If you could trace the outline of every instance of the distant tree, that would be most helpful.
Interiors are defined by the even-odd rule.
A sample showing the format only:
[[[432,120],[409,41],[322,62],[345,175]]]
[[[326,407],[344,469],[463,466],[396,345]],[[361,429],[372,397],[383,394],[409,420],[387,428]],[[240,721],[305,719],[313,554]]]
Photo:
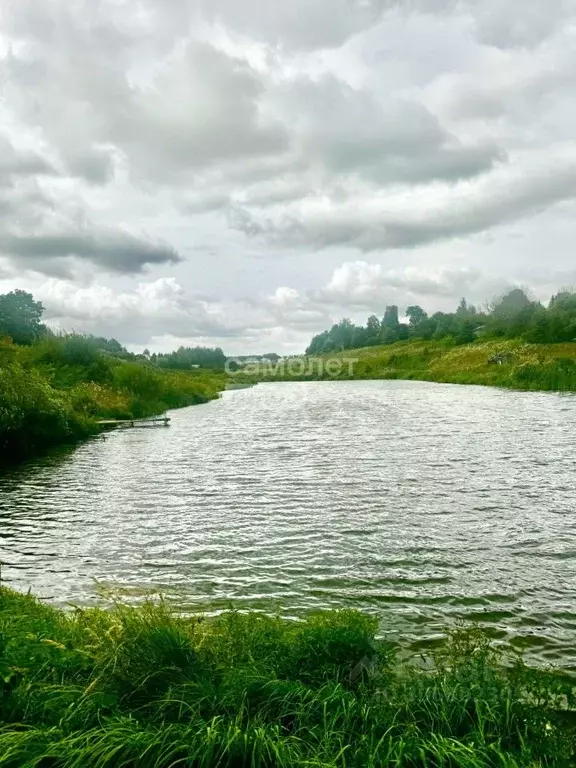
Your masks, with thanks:
[[[472,317],[478,314],[475,306],[471,304],[468,304],[465,298],[462,298],[455,313],[457,317],[461,318],[464,317]]]
[[[395,343],[398,339],[398,331],[393,328],[389,326],[387,327],[383,327],[381,335],[381,343],[387,345]]]
[[[399,325],[399,316],[398,307],[395,305],[390,305],[386,307],[385,314],[382,321],[381,327],[382,329],[389,328],[396,330]]]
[[[494,301],[491,310],[492,316],[497,319],[508,319],[531,307],[533,304],[524,291],[520,288],[515,288]]]
[[[381,327],[379,319],[376,315],[371,315],[367,320],[366,330],[365,337],[365,342],[366,346],[374,345],[378,343],[380,335]]]
[[[530,326],[526,329],[525,336],[526,340],[532,343],[548,343],[552,341],[552,330],[549,316],[545,309],[535,315]]]
[[[415,326],[410,326],[411,334],[416,338],[426,340],[430,340],[433,336],[437,329],[437,321],[433,318],[427,318]]]
[[[428,315],[419,305],[413,305],[408,307],[406,311],[406,315],[409,319],[409,325],[413,328],[419,325],[428,319]]]
[[[367,328],[377,333],[379,332],[380,328],[380,322],[377,316],[373,314],[367,320]]]
[[[458,316],[466,316],[468,313],[468,307],[467,302],[465,298],[462,298],[459,304],[455,314]]]
[[[176,351],[169,354],[156,355],[156,363],[159,367],[180,370],[189,370],[196,367],[219,370],[223,370],[227,359],[221,348],[194,347],[194,348],[180,346]]]
[[[313,337],[310,344],[307,348],[305,352],[308,355],[316,355],[320,354],[325,351],[324,347],[328,342],[330,338],[328,330],[323,332]]]
[[[44,308],[41,302],[35,301],[31,293],[21,290],[16,290],[0,296],[0,335],[9,336],[16,344],[30,344],[42,335],[45,329],[41,322]]]
[[[397,336],[398,340],[408,340],[410,336],[410,329],[408,325],[401,323],[398,327],[397,332]]]
[[[111,355],[121,357],[127,357],[131,353],[128,353],[125,347],[120,344],[115,338],[109,339],[102,337],[97,337],[89,336],[88,338],[92,339],[97,348]]]
[[[455,340],[457,344],[468,344],[474,342],[476,339],[475,330],[476,324],[470,320],[465,320],[465,321],[458,323],[456,327]]]
[[[534,343],[547,343],[576,341],[576,292],[572,290],[562,290],[552,298],[547,308],[537,301],[532,300],[522,288],[514,288],[479,311],[463,297],[454,313],[436,312],[430,317],[419,305],[411,305],[406,309],[409,325],[399,323],[398,306],[389,305],[381,322],[373,315],[369,317],[365,327],[354,326],[349,319],[344,319],[329,330],[315,336],[306,353],[315,354],[365,346],[377,343],[388,344],[407,338],[427,340],[449,339],[458,344],[472,343],[478,338],[522,338]]]
[[[567,290],[563,290],[551,298],[549,306],[549,310],[563,310],[576,314],[576,292]]]

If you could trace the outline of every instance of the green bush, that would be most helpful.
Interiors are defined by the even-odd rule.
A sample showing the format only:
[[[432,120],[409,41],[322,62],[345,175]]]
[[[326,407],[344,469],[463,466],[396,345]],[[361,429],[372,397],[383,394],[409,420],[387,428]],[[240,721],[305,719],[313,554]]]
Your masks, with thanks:
[[[146,362],[125,361],[100,350],[101,341],[76,335],[44,338],[29,346],[19,347],[8,342],[0,343],[0,459],[28,456],[49,446],[76,440],[96,431],[96,420],[100,418],[140,418],[162,413],[168,409],[205,402],[217,396],[218,391],[225,388],[226,375],[212,372],[181,372],[163,371]]]
[[[52,388],[49,383],[37,370],[25,370],[18,361],[8,362],[5,358],[0,360],[0,458],[4,455],[12,456],[25,455],[43,447],[79,437],[89,432],[88,426],[79,415],[73,412],[66,397]]]

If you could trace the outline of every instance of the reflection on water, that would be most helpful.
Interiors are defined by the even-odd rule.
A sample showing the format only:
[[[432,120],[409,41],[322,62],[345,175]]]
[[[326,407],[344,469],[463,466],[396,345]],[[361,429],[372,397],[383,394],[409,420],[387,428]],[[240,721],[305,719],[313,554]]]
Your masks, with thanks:
[[[298,615],[310,608],[353,606],[379,614],[383,631],[402,632],[419,645],[432,641],[447,623],[463,619],[484,622],[500,637],[510,637],[540,659],[576,668],[576,498],[575,471],[576,397],[413,382],[375,381],[271,384],[226,393],[219,402],[173,412],[171,429],[121,431],[5,473],[0,479],[0,551],[4,579],[16,587],[32,590],[59,603],[96,601],[95,579],[136,596],[149,589],[161,591],[184,608],[242,606]]]

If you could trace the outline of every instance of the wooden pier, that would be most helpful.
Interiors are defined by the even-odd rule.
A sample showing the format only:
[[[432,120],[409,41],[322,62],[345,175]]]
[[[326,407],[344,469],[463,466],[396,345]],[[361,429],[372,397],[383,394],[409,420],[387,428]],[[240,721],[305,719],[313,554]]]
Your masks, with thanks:
[[[163,426],[167,427],[170,423],[170,417],[165,416],[160,417],[141,419],[126,419],[122,420],[118,419],[103,419],[98,421],[97,424],[102,427],[111,429],[116,428],[157,427]]]

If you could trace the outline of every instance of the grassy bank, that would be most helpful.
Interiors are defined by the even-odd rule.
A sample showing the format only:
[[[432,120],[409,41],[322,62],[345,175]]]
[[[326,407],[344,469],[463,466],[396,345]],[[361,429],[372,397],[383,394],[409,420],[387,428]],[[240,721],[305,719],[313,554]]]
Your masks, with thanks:
[[[524,666],[520,658],[508,659],[492,648],[478,630],[455,633],[434,659],[399,662],[394,650],[375,638],[376,622],[371,618],[353,611],[321,613],[298,623],[256,614],[228,613],[215,618],[179,618],[160,605],[81,610],[65,614],[26,596],[4,589],[0,590],[0,766],[111,767],[173,768],[177,766],[411,766],[482,766],[523,767],[575,765],[576,753],[569,708],[575,704],[569,683],[556,675]]]
[[[259,380],[314,380],[326,378],[355,379],[410,379],[454,383],[487,385],[527,390],[576,392],[576,343],[552,344],[529,344],[519,340],[490,340],[458,345],[445,341],[406,341],[393,344],[349,350],[320,357],[303,358],[305,372],[300,374],[293,361],[288,361],[276,370],[262,365],[256,375]],[[325,368],[327,360],[335,360],[335,375]],[[343,361],[339,369],[337,361]]]
[[[42,339],[28,346],[20,346],[7,341],[0,342],[0,460],[31,456],[47,447],[77,440],[97,431],[96,421],[101,418],[138,418],[162,413],[167,409],[205,402],[216,397],[226,384],[226,374],[206,370],[180,371],[163,370],[144,360],[126,360],[99,349],[93,339],[71,335]]]

